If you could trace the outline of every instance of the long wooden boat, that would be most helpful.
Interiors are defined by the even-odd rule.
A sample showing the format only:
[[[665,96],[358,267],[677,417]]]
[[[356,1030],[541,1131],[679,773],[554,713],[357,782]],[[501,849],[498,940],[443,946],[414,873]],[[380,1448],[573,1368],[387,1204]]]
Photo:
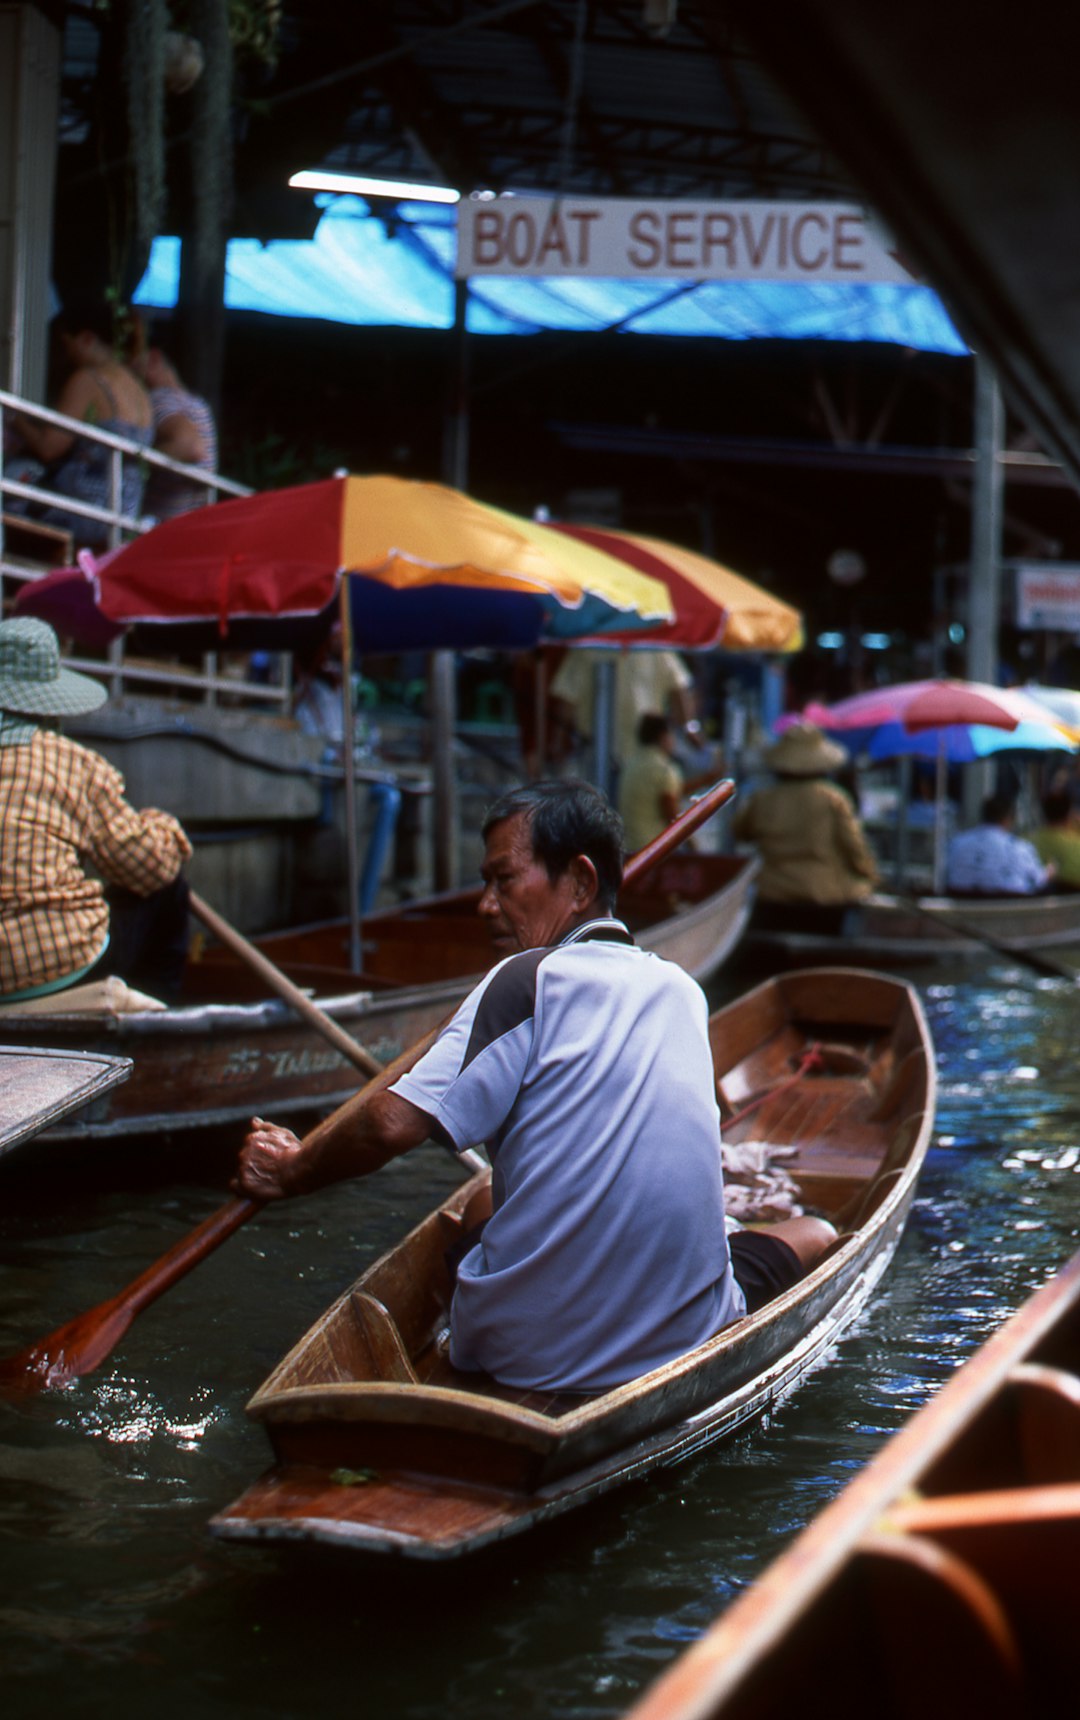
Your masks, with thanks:
[[[213,1533],[224,1538],[306,1540],[433,1559],[457,1556],[522,1531],[650,1470],[683,1458],[745,1426],[782,1398],[820,1361],[872,1294],[899,1241],[931,1130],[935,1092],[934,1055],[915,992],[893,977],[840,969],[780,976],[712,1016],[711,1037],[725,1141],[752,1140],[795,1150],[782,1161],[804,1204],[832,1218],[840,1240],[805,1280],[755,1314],[729,1326],[700,1348],[616,1390],[590,1397],[518,1391],[452,1368],[444,1351],[449,1295],[445,1250],[491,1204],[487,1175],[475,1176],[357,1281],[285,1358],[247,1406],[269,1433],[276,1465],[212,1522]]]
[[[0,1040],[128,1057],[135,1063],[130,1081],[47,1131],[50,1138],[91,1139],[242,1123],[256,1113],[302,1116],[330,1111],[355,1092],[360,1080],[355,1067],[285,1004],[260,994],[260,982],[231,953],[213,945],[188,963],[184,1004],[175,1008],[133,1008],[123,986],[96,995],[92,1005],[76,990],[28,1005],[0,1007]],[[350,971],[348,923],[336,920],[258,939],[256,945],[380,1062],[389,1062],[444,1020],[491,961],[490,944],[476,911],[479,892],[466,890],[373,915],[363,923],[362,969]],[[758,861],[690,852],[672,854],[622,896],[619,907],[640,941],[704,980],[722,964],[743,935],[752,904]]]
[[[784,966],[813,965],[835,961],[890,968],[937,962],[985,960],[988,947],[1018,956],[1060,953],[1064,960],[1072,952],[1080,963],[1080,892],[1065,892],[1025,897],[971,898],[926,895],[911,900],[887,894],[875,894],[851,912],[850,930],[840,937],[809,930],[774,930],[751,923],[746,938],[747,951]]]
[[[818,1692],[831,1720],[860,1720],[873,1705],[895,1720],[930,1720],[962,1714],[1005,1720],[1070,1711],[1075,1683],[1074,1634],[1080,1599],[1080,1252],[974,1354],[719,1620],[630,1711],[631,1720],[787,1720],[793,1692]]]

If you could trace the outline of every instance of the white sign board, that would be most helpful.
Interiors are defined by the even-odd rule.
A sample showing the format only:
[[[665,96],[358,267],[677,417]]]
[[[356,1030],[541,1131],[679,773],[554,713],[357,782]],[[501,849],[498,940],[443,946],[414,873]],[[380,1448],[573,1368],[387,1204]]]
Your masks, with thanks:
[[[888,237],[865,210],[846,204],[751,201],[693,203],[684,201],[579,198],[547,199],[507,195],[489,199],[469,198],[458,204],[457,278],[482,275],[607,277],[620,279],[839,282],[888,282],[912,284],[916,277],[902,262]]]
[[[1080,634],[1080,566],[1061,564],[1037,564],[1016,566],[1017,591],[1016,596],[1017,626],[1029,629],[1050,629]]]

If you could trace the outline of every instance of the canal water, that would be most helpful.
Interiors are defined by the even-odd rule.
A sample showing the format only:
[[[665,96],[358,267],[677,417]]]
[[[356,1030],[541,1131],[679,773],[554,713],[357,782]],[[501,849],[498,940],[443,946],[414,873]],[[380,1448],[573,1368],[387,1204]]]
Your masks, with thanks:
[[[208,1539],[206,1521],[264,1468],[269,1449],[242,1409],[251,1391],[340,1288],[455,1183],[455,1167],[429,1149],[360,1183],[262,1214],[139,1319],[103,1369],[59,1393],[0,1408],[0,1665],[8,1720],[58,1714],[182,1720],[304,1720],[313,1712],[421,1720],[618,1716],[1009,1313],[1075,1251],[1080,1224],[1080,1070],[1076,1057],[1077,993],[1067,984],[1001,965],[919,979],[940,1062],[938,1130],[903,1245],[869,1312],[819,1371],[758,1431],[462,1566],[362,1565],[340,1552],[231,1547]],[[180,1139],[75,1153],[38,1143],[0,1165],[0,1353],[10,1353],[123,1286],[224,1198],[229,1149],[194,1148]]]

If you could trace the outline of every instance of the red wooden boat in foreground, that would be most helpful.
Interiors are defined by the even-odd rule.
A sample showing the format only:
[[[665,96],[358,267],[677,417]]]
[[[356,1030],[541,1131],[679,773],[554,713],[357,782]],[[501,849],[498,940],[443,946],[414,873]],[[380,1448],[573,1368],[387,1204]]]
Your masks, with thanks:
[[[794,1700],[835,1720],[862,1720],[869,1708],[894,1720],[945,1720],[968,1714],[991,1720],[1074,1713],[1074,1634],[1080,1601],[1080,1252],[972,1356],[791,1545],[631,1710],[629,1720],[787,1720]]]

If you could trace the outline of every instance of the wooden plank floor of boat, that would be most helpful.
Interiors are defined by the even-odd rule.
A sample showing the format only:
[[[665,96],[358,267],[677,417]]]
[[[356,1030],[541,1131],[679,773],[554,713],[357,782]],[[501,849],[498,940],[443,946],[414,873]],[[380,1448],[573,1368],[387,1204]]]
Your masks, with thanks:
[[[536,1500],[439,1477],[428,1480],[418,1475],[338,1471],[339,1481],[315,1466],[279,1465],[267,1471],[234,1502],[211,1520],[210,1530],[221,1538],[239,1539],[316,1540],[382,1548],[398,1546],[436,1558],[465,1543],[474,1546],[509,1533],[520,1518],[536,1512]]]

